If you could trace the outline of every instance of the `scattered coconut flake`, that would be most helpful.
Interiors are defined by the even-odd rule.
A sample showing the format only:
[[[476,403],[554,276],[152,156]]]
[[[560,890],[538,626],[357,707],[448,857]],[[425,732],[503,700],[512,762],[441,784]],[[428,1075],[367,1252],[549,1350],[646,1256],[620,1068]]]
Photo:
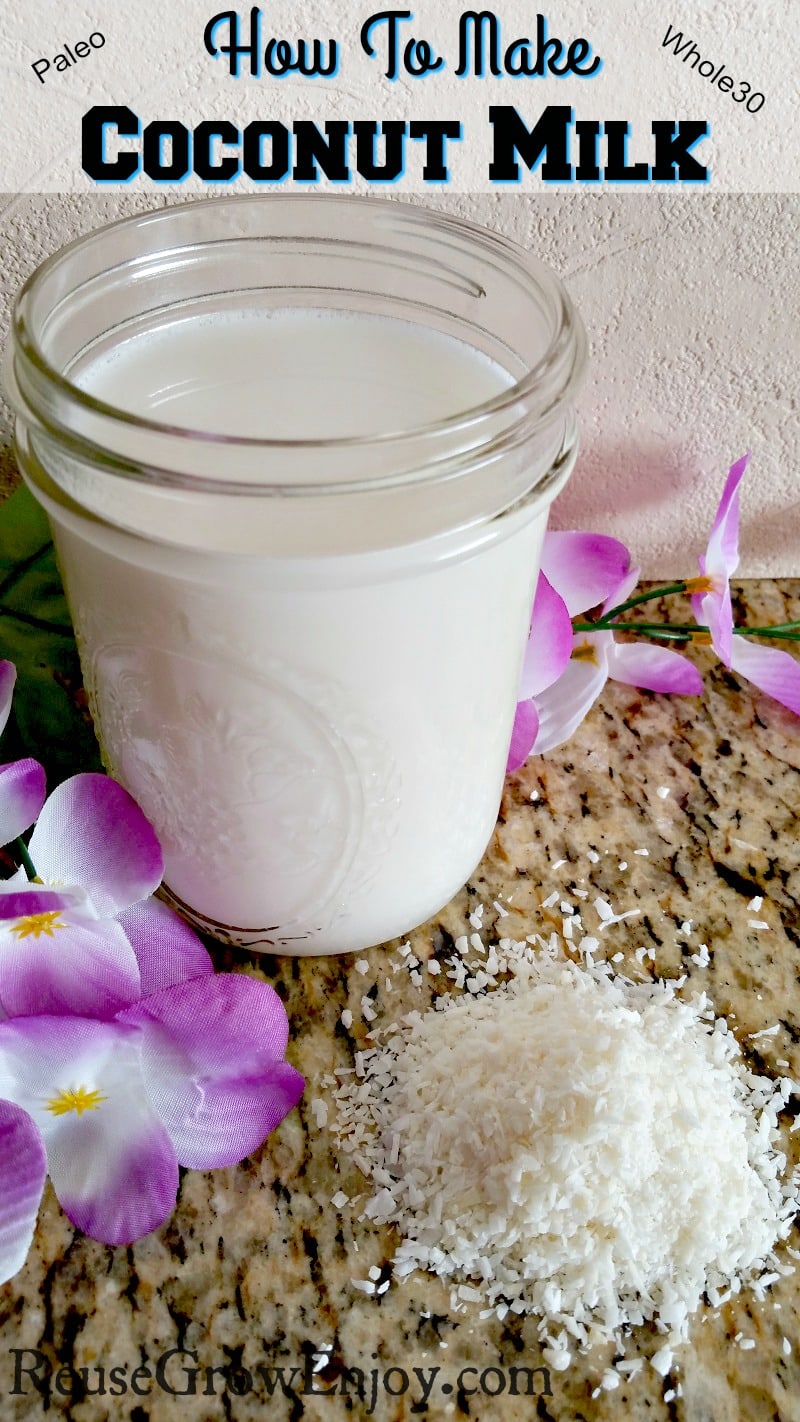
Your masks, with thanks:
[[[741,1338],[738,1345],[741,1351],[747,1351],[755,1349],[757,1345],[755,1339],[749,1338]]]
[[[339,1210],[349,1203],[349,1198],[345,1192],[339,1190],[331,1199],[331,1204],[338,1210]]]
[[[441,972],[441,966],[439,960],[432,958],[427,961],[427,969],[430,974],[435,976]]]
[[[623,860],[618,863],[618,868],[621,872],[627,870],[628,866],[628,861]]]
[[[601,932],[610,927],[631,918],[640,916],[641,910],[637,909],[633,909],[620,914],[613,914],[602,922],[599,928]],[[654,959],[655,954],[652,948],[649,952]]]
[[[749,1034],[749,1040],[756,1040],[761,1038],[775,1036],[780,1032],[781,1023],[776,1023],[771,1026],[760,1030],[756,1032]]]
[[[770,926],[767,921],[755,919],[748,919],[748,927],[756,931],[763,931],[768,930]]]
[[[356,1289],[366,1294],[371,1295],[375,1293],[375,1285],[373,1281],[369,1280],[361,1280],[351,1279],[351,1285]]]
[[[369,962],[365,959],[357,959],[354,964],[355,969],[362,975],[366,975],[369,971]]]
[[[549,909],[557,903],[560,897],[559,891],[553,891],[542,903],[541,907],[545,910]]]
[[[361,997],[361,1009],[363,1018],[369,1022],[374,1021],[377,1015],[372,999],[367,994]]]
[[[647,857],[649,856],[649,851],[646,847],[641,847],[634,850],[634,854],[638,856]]]
[[[674,1401],[677,1395],[675,1388],[668,1388],[663,1395],[663,1401],[666,1403]]]
[[[706,943],[700,944],[697,952],[691,955],[691,961],[700,967],[707,967],[710,962],[710,954]]]
[[[538,790],[535,790],[531,792],[529,797],[532,802],[539,800],[540,796]]]
[[[660,799],[665,800],[669,796],[670,792],[670,787],[666,786],[661,786],[657,788],[656,793]]]
[[[493,901],[493,906],[497,913],[501,917],[505,917],[509,916],[509,911],[496,900]]]
[[[315,1125],[320,1128],[327,1125],[328,1117],[328,1106],[326,1102],[319,1098],[313,1098],[310,1103],[311,1109],[314,1119]]]
[[[615,1368],[621,1374],[631,1379],[644,1369],[644,1360],[640,1358],[632,1359],[621,1359],[615,1363]]]
[[[587,852],[587,857],[589,861],[593,864],[597,864],[600,860],[600,856],[594,849],[589,849]]]
[[[672,1365],[674,1355],[671,1346],[665,1345],[650,1357],[650,1362],[652,1367],[662,1376],[666,1376]]]
[[[557,870],[568,862],[565,858],[561,858],[553,863],[551,867],[553,871]]]
[[[570,1352],[565,1348],[544,1347],[541,1351],[545,1362],[549,1367],[558,1372],[567,1370],[571,1364],[572,1356]]]
[[[792,1352],[792,1346],[790,1341],[785,1335],[782,1340],[782,1349],[784,1356],[791,1356]]]
[[[353,1019],[352,1011],[348,1009],[344,1009],[341,1014],[340,1020],[343,1026],[348,1030],[352,1027]]]
[[[761,910],[763,903],[763,896],[754,896],[748,903],[746,908],[750,911],[758,912]]]

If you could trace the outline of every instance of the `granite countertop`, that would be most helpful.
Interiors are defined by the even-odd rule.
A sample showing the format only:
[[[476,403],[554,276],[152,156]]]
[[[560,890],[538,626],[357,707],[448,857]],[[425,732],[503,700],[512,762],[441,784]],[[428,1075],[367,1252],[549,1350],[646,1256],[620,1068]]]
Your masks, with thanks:
[[[48,1405],[25,1372],[14,1394],[15,1349],[37,1349],[51,1371],[49,1409],[70,1418],[200,1422],[216,1418],[447,1418],[641,1419],[722,1422],[800,1419],[800,1275],[780,1279],[760,1304],[747,1292],[714,1314],[702,1310],[668,1380],[649,1367],[614,1392],[591,1396],[613,1352],[596,1350],[563,1373],[534,1374],[535,1397],[509,1396],[511,1366],[541,1366],[535,1319],[479,1320],[477,1304],[454,1316],[445,1284],[419,1272],[373,1299],[352,1288],[376,1264],[386,1278],[397,1238],[329,1202],[338,1189],[354,1195],[365,1183],[348,1159],[338,1162],[327,1129],[316,1127],[311,1103],[326,1072],[349,1063],[368,1030],[360,1000],[376,982],[378,1013],[425,1006],[430,984],[384,991],[386,947],[367,952],[368,974],[357,972],[354,959],[277,960],[216,949],[219,966],[265,975],[283,994],[292,1024],[290,1058],[310,1082],[305,1099],[256,1155],[235,1169],[184,1175],[177,1210],[167,1226],[128,1249],[103,1247],[75,1233],[48,1190],[27,1267],[0,1291],[0,1411],[3,1422],[42,1415]],[[509,777],[496,834],[471,882],[436,919],[410,935],[414,954],[424,961],[448,935],[469,932],[467,917],[482,902],[490,935],[501,894],[509,912],[497,934],[522,937],[543,921],[539,906],[552,889],[589,888],[642,915],[615,926],[614,951],[623,951],[630,976],[689,974],[689,986],[707,989],[718,1012],[732,1018],[739,1039],[780,1021],[780,1032],[746,1046],[755,1070],[800,1075],[800,778],[800,722],[725,671],[704,651],[696,652],[708,686],[702,700],[657,697],[612,683],[572,741]],[[800,581],[739,583],[739,619],[762,625],[800,618]],[[426,1409],[416,1380],[404,1396],[370,1398],[373,1368],[395,1389],[415,1369],[439,1368]],[[459,1395],[455,1381],[463,1368],[471,1386],[487,1368],[487,1390],[504,1388],[501,1397]],[[93,1395],[104,1366],[106,1394],[85,1396],[57,1366],[84,1368]],[[366,1399],[342,1395],[342,1366],[366,1372]],[[148,1375],[168,1349],[191,1349],[194,1358],[171,1357],[164,1376],[175,1396]],[[288,1391],[269,1397],[258,1366],[284,1368]],[[761,894],[766,931],[749,927],[748,901]],[[644,1356],[660,1347],[656,1333],[640,1329],[636,1344]],[[330,1367],[314,1375],[312,1352],[330,1344]],[[655,948],[655,963],[641,966],[633,954],[642,942]],[[690,960],[701,942],[709,944],[711,963],[702,969]],[[738,1332],[757,1343],[745,1352],[732,1341]],[[229,1365],[247,1369],[229,1376],[204,1371]],[[339,1020],[345,1006],[354,1012],[351,1032]],[[115,1397],[114,1366],[128,1389]],[[680,1382],[682,1396],[662,1400]]]

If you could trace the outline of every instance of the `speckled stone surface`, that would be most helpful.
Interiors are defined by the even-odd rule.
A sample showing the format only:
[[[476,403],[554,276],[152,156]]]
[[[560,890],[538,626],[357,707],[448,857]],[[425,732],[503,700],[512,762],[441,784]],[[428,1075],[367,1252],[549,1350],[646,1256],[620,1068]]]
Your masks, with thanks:
[[[535,1319],[479,1320],[477,1304],[455,1317],[444,1285],[419,1273],[373,1300],[351,1287],[375,1264],[388,1275],[396,1237],[329,1204],[339,1187],[353,1195],[365,1184],[350,1162],[337,1159],[326,1130],[315,1127],[310,1103],[325,1072],[348,1063],[367,1032],[360,1001],[375,983],[378,1013],[425,1005],[431,987],[384,986],[390,952],[384,946],[367,953],[368,974],[358,973],[352,960],[278,960],[218,952],[219,966],[267,976],[284,996],[292,1023],[291,1059],[309,1078],[307,1097],[256,1156],[235,1169],[183,1177],[177,1210],[166,1227],[129,1249],[107,1249],[76,1234],[48,1193],[28,1264],[0,1293],[0,1417],[4,1422],[51,1413],[81,1421],[114,1417],[139,1422],[204,1422],[208,1419],[471,1418],[590,1420],[717,1422],[800,1422],[800,1334],[798,1277],[783,1278],[760,1304],[746,1293],[716,1314],[701,1310],[671,1376],[663,1381],[650,1366],[613,1393],[591,1396],[613,1353],[596,1350],[561,1374],[532,1374],[534,1395],[524,1397],[525,1375],[510,1369],[541,1366]],[[499,894],[510,911],[499,932],[519,938],[548,920],[538,907],[552,889],[586,888],[642,915],[615,927],[613,951],[623,951],[629,975],[689,973],[687,988],[706,988],[719,1012],[729,1017],[755,1069],[800,1074],[800,721],[696,652],[708,682],[702,701],[660,698],[612,683],[572,741],[509,778],[496,834],[471,882],[436,919],[410,935],[414,953],[425,960],[466,928],[466,917],[480,901],[490,938]],[[740,584],[738,616],[761,625],[800,617],[800,581]],[[38,1349],[51,1372],[49,1402],[24,1372],[16,1394],[14,1349]],[[88,1396],[65,1373],[55,1379],[59,1364],[87,1369]],[[660,1346],[656,1333],[640,1329],[635,1343],[644,1357]],[[342,1367],[366,1372],[363,1400],[352,1377],[343,1397]],[[311,1352],[331,1344],[330,1367],[314,1375]],[[272,1398],[259,1369],[284,1368],[285,1391],[275,1379]],[[173,1348],[192,1353],[167,1360],[162,1385],[154,1375],[159,1358]],[[640,944],[655,947],[655,963],[642,968],[633,955]],[[780,1021],[778,1035],[747,1044],[747,1034]],[[702,941],[712,950],[708,968],[690,961]],[[739,1332],[757,1345],[745,1352],[732,1341]],[[350,1033],[339,1022],[348,1005],[355,1019]],[[746,907],[755,894],[765,901],[756,915]],[[372,1404],[372,1370],[379,1370],[378,1396]],[[680,1383],[682,1396],[663,1400]]]

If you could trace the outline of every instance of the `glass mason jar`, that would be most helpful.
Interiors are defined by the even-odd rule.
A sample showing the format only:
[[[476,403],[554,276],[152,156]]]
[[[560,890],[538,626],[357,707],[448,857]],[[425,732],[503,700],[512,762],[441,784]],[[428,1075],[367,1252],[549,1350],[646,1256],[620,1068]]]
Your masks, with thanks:
[[[169,900],[191,921],[225,943],[301,955],[354,951],[402,935],[440,909],[476,868],[496,823],[547,508],[573,468],[576,449],[575,390],[586,357],[583,329],[560,282],[531,255],[500,235],[415,205],[355,197],[260,195],[194,202],[114,223],[60,250],[37,270],[17,298],[7,376],[22,476],[49,514],[104,762],[141,805],[162,839]],[[429,413],[398,425],[394,397],[408,379],[414,412],[439,380],[445,392]],[[271,320],[295,352],[285,360],[262,347]],[[395,368],[403,347],[403,378],[373,383],[373,368]],[[190,420],[172,400],[191,387],[197,395]],[[350,359],[356,326],[368,355]],[[258,413],[267,394],[272,401],[265,429]]]

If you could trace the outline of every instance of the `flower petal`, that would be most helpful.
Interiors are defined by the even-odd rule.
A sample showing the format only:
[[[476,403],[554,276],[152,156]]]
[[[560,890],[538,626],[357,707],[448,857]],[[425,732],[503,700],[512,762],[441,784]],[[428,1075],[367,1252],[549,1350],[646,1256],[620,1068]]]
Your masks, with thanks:
[[[603,602],[615,589],[629,570],[631,561],[628,549],[616,539],[599,534],[575,531],[545,533],[540,569],[566,604],[571,618]]]
[[[23,1266],[31,1244],[47,1172],[46,1152],[41,1136],[34,1122],[26,1111],[7,1101],[0,1099],[0,1177],[3,1183],[0,1193],[0,1283],[6,1282]]]
[[[602,607],[602,615],[605,616],[616,607],[621,605],[629,599],[639,581],[641,572],[640,567],[632,567],[623,576],[618,584],[611,591]]]
[[[532,752],[539,727],[539,717],[536,705],[532,699],[517,703],[506,767],[506,773],[514,771],[521,767]]]
[[[17,675],[16,668],[13,663],[7,660],[0,660],[0,734],[4,729],[7,723],[10,712],[14,687]]]
[[[240,975],[216,975],[177,985],[152,996],[121,1013],[118,1021],[140,1027],[144,1035],[141,1052],[143,1075],[158,1114],[169,1133],[180,1164],[201,1170],[236,1163],[257,1148],[299,1100],[304,1086],[303,1078],[282,1059],[288,1037],[288,1022],[282,1002],[271,986]]]
[[[572,624],[566,605],[544,575],[540,573],[533,607],[530,632],[524,658],[518,700],[525,701],[556,681],[569,661],[573,644]]]
[[[615,642],[609,653],[608,664],[610,677],[619,682],[652,691],[686,695],[700,695],[703,691],[702,677],[693,663],[676,651],[644,642],[627,643]]]
[[[123,911],[117,919],[132,946],[138,962],[141,979],[140,997],[145,997],[177,983],[214,972],[214,967],[209,954],[196,934],[171,908],[154,898],[148,898]]]
[[[741,636],[734,636],[731,663],[733,670],[745,677],[762,691],[800,716],[800,662],[788,653],[776,647],[765,647]]]
[[[567,741],[580,724],[599,695],[608,677],[607,662],[608,647],[613,643],[612,633],[580,634],[576,639],[576,651],[587,645],[593,649],[593,659],[587,660],[573,658],[558,681],[538,696],[536,702],[539,715],[539,731],[533,749],[535,754],[543,753]]]
[[[61,1205],[76,1227],[94,1238],[110,1244],[127,1244],[158,1227],[174,1208],[179,1175],[174,1150],[153,1108],[141,1077],[138,1032],[115,1023],[101,1023],[75,1017],[38,1017],[17,1018],[0,1024],[0,1094],[26,1110],[40,1130],[46,1148],[50,1176]]]
[[[714,651],[726,666],[730,667],[733,641],[733,614],[730,588],[726,578],[716,584],[714,590],[701,594],[696,594],[691,597],[692,612],[699,625],[708,627]]]
[[[87,890],[100,917],[111,916],[150,895],[160,883],[163,873],[163,859],[155,832],[132,797],[115,780],[100,774],[80,774],[62,783],[48,798],[31,837],[29,852],[42,880],[80,884]]]
[[[738,547],[739,515],[738,488],[752,455],[748,452],[731,466],[713,524],[705,557],[701,566],[701,572],[721,581],[732,576],[738,566],[739,556]]]
[[[0,845],[6,845],[23,833],[34,823],[44,804],[46,792],[46,780],[44,768],[35,760],[25,759],[0,767]]]
[[[83,891],[79,889],[54,887],[47,885],[38,885],[27,880],[23,870],[19,870],[12,878],[0,883],[0,926],[7,920],[63,910],[78,908],[88,917],[94,917],[93,911]]]
[[[120,925],[113,919],[97,919],[81,913],[75,906],[62,909],[44,909],[0,921],[0,1001],[8,1017],[70,1013],[107,1020],[141,996],[137,958]],[[48,902],[53,902],[60,896],[53,894]],[[15,900],[29,896],[15,895]]]

